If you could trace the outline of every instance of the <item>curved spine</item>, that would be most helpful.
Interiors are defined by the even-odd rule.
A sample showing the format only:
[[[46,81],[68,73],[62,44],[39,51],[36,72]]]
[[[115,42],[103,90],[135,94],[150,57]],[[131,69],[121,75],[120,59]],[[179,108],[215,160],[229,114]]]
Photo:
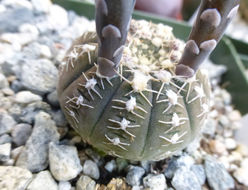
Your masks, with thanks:
[[[122,56],[122,54],[126,40],[132,13],[135,4],[135,0],[96,0],[96,14],[95,18],[96,22],[96,29],[98,37],[98,60],[97,58],[98,66],[98,75],[108,78],[108,77],[112,77],[116,75],[116,70],[119,65],[120,60]]]
[[[183,54],[176,68],[176,75],[182,75],[187,77],[191,77],[195,72],[203,61],[207,58],[214,49],[222,36],[227,26],[231,21],[236,14],[238,10],[239,6],[239,0],[202,0],[198,14],[190,35],[189,40],[186,44]]]

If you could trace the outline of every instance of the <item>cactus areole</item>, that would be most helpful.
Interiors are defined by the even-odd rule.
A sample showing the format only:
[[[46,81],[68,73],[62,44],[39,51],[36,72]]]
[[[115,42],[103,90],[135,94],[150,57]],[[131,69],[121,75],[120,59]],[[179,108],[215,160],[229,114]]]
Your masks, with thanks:
[[[66,64],[61,67],[58,89],[59,102],[64,113],[71,126],[81,135],[82,139],[101,151],[113,156],[134,160],[160,160],[167,157],[184,148],[198,136],[209,109],[210,87],[207,74],[198,69],[199,65],[211,52],[220,38],[226,26],[237,11],[238,1],[224,0],[202,1],[198,17],[189,40],[185,45],[182,41],[175,38],[172,32],[172,28],[161,24],[154,24],[150,22],[131,20],[131,15],[135,1],[131,0],[97,0],[96,5],[96,32],[87,32],[75,41],[65,57]]]

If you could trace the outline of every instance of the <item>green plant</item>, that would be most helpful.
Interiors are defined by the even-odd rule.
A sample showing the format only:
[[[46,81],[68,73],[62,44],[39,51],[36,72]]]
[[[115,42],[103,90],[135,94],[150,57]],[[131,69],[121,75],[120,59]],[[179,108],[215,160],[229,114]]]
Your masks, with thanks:
[[[81,135],[83,139],[96,148],[111,155],[132,160],[160,160],[184,148],[198,135],[209,108],[210,87],[206,73],[198,70],[199,66],[214,48],[238,7],[238,1],[223,0],[215,0],[211,1],[203,0],[195,26],[185,47],[183,42],[175,38],[170,27],[159,24],[155,24],[144,21],[132,21],[130,16],[134,5],[134,1],[120,0],[116,3],[111,0],[97,0],[96,26],[97,32],[88,32],[75,41],[65,57],[66,64],[61,68],[58,90],[60,104],[71,126]]]

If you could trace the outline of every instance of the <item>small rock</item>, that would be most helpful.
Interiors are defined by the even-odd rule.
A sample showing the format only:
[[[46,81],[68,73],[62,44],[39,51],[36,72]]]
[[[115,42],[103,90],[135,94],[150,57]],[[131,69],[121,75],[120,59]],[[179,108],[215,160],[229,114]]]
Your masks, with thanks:
[[[212,152],[216,154],[223,155],[223,154],[227,154],[227,152],[225,144],[218,140],[210,140],[209,143],[209,147],[211,151]]]
[[[22,66],[20,80],[21,78],[22,85],[27,89],[34,92],[35,93],[42,95],[46,93],[52,92],[56,87],[57,83],[57,79],[58,73],[57,69],[53,64],[52,62],[46,59],[40,59],[36,60],[31,60]]]
[[[187,168],[183,166],[176,170],[176,171],[173,177],[172,182],[171,182],[173,187],[177,190],[185,190],[183,189],[192,190],[201,190],[201,186],[199,182],[197,177],[196,177],[194,173]]]
[[[71,190],[71,186],[70,182],[66,181],[60,181],[58,186],[58,190]]]
[[[165,190],[167,187],[165,176],[162,174],[156,175],[151,174],[147,175],[147,176],[143,178],[143,183],[145,187],[150,188],[150,190]]]
[[[106,189],[111,190],[109,189],[114,190],[125,190],[129,189],[126,183],[123,179],[117,178],[112,178],[110,182],[108,184]]]
[[[7,143],[11,143],[12,139],[8,134],[4,134],[0,136],[0,145],[3,144]]]
[[[178,158],[174,157],[169,161],[168,166],[165,170],[165,173],[164,173],[166,177],[167,178],[171,179],[173,176],[176,170],[183,166],[187,168],[190,168],[194,163],[194,159],[190,156],[186,154]]]
[[[22,151],[24,147],[25,146],[20,146],[11,150],[11,157],[15,162]]]
[[[140,167],[141,165],[143,169],[144,168],[146,172],[146,173],[150,173],[149,172],[151,168],[150,165],[151,167],[151,162],[146,160],[145,161],[141,161],[140,163]]]
[[[52,4],[50,0],[31,0],[31,1],[33,5],[35,10],[39,12],[46,13],[48,13],[51,5],[52,5]]]
[[[100,175],[99,169],[96,163],[90,160],[86,160],[83,165],[83,172],[84,174],[89,176],[94,179],[99,179]]]
[[[143,168],[136,166],[131,166],[128,171],[126,178],[127,183],[132,186],[139,186],[140,184],[141,179],[144,174],[145,174],[145,170]]]
[[[0,74],[0,89],[6,88],[10,85],[9,84],[6,77],[1,73]]]
[[[206,175],[204,169],[205,168],[201,165],[194,165],[192,166],[191,166],[190,170],[193,172],[198,180],[200,185],[206,184],[205,183],[206,179]]]
[[[59,140],[59,135],[57,131],[57,129],[53,120],[52,121],[50,115],[44,112],[39,112],[35,117],[35,124],[31,135],[27,142],[25,147],[18,159],[16,165],[22,167],[26,168],[33,172],[38,172],[45,169],[48,165],[48,144],[51,142],[55,142]]]
[[[59,103],[58,99],[57,92],[55,89],[54,91],[48,94],[47,99],[50,104],[56,107],[59,107]]]
[[[4,88],[3,90],[2,88],[2,93],[3,91],[4,95],[9,96],[13,96],[15,94],[13,90],[9,88]]]
[[[117,169],[115,168],[117,167],[116,164],[115,160],[110,160],[112,161],[107,162],[105,166],[104,167],[107,171],[111,173],[112,172]]]
[[[1,113],[0,114],[0,135],[4,134],[5,133],[9,133],[13,128],[16,124],[16,122],[13,118],[13,117],[7,114]]]
[[[203,134],[211,136],[211,137],[214,136],[216,129],[217,125],[217,121],[211,118],[209,118],[205,124],[202,129],[202,132]]]
[[[214,190],[223,190],[230,189],[234,188],[235,184],[233,179],[222,164],[217,162],[213,157],[207,156],[205,159],[205,164],[204,162],[205,170],[206,174],[208,183],[210,187]]]
[[[27,185],[28,185],[32,178],[32,173],[29,171],[28,170],[17,167],[9,166],[0,166],[0,189],[3,190],[22,190],[26,189]]]
[[[81,172],[82,168],[78,155],[76,147],[72,146],[61,145],[57,145],[52,142],[49,145],[49,160],[50,170],[55,179],[61,181],[67,181],[73,179]]]
[[[225,145],[228,150],[231,150],[236,148],[237,146],[237,145],[236,141],[232,138],[226,138],[225,141]]]
[[[27,91],[20,91],[22,92],[18,92],[15,97],[15,102],[22,104],[28,104],[32,102],[39,101],[43,100],[42,99],[42,97],[38,95],[31,93],[33,92]]]
[[[5,162],[9,160],[10,156],[11,148],[11,144],[9,143],[4,143],[6,144],[1,144],[0,147],[0,162]]]
[[[46,171],[42,171],[37,174],[28,186],[27,189],[28,190],[58,190],[58,186],[54,179],[52,177],[49,171],[45,170]]]
[[[84,175],[82,175],[78,180],[76,184],[76,190],[95,190],[96,182],[89,177]]]
[[[18,30],[18,28],[21,24],[26,23],[31,21],[33,17],[33,14],[31,10],[27,8],[17,8],[15,9],[8,9],[5,11],[0,13],[0,24],[1,28],[0,29],[0,33],[7,32],[17,32]],[[9,22],[6,22],[7,21]]]
[[[242,185],[248,186],[248,168],[238,168],[233,174],[233,175],[239,183],[244,184]]]
[[[13,130],[12,129],[11,135],[13,138],[13,142],[18,146],[24,145],[28,139],[31,134],[32,130],[32,126],[28,124],[24,123],[19,123],[21,124],[16,125]]]
[[[248,154],[248,147],[246,145],[240,144],[239,144],[236,149],[236,151],[240,153],[242,156],[246,156],[247,158]]]

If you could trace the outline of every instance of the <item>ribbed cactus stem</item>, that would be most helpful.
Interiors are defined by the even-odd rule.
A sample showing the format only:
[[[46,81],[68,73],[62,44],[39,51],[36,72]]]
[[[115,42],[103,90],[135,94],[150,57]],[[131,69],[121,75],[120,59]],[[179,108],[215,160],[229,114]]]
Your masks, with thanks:
[[[117,68],[118,68],[126,40],[132,13],[135,2],[135,0],[97,0],[96,5],[96,29],[98,37],[98,43],[99,47],[98,50],[98,57],[97,61],[98,65],[98,74],[102,76],[107,78],[115,76]]]
[[[239,6],[239,0],[202,0],[201,3],[197,18],[195,22],[187,43],[186,44],[183,54],[176,69],[176,75],[183,75],[189,77],[193,75],[200,65],[209,55],[214,49],[216,45],[222,36],[227,26],[236,14],[238,10]]]

